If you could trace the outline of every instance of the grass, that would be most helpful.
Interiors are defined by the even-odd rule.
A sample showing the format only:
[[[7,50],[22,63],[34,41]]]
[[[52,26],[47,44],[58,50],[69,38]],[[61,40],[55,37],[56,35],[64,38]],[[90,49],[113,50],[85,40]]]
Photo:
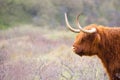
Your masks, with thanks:
[[[59,30],[61,31],[55,30],[51,30],[51,32],[49,32],[46,34],[44,34],[45,37],[49,39],[52,39],[53,40],[67,38],[65,39],[69,38],[67,39],[73,39],[74,38],[76,34],[71,32],[72,31]]]
[[[36,27],[31,25],[24,25],[26,26],[19,27],[15,27],[2,31],[0,31],[0,58],[1,56],[0,62],[1,66],[0,67],[0,80],[13,80],[13,78],[16,80],[108,80],[108,78],[105,74],[105,71],[100,61],[96,56],[90,57],[80,57],[74,53],[72,52],[71,47],[72,42],[71,41],[75,35],[75,34],[65,30],[52,30],[45,28]],[[69,44],[67,43],[66,42],[66,41],[70,43]]]

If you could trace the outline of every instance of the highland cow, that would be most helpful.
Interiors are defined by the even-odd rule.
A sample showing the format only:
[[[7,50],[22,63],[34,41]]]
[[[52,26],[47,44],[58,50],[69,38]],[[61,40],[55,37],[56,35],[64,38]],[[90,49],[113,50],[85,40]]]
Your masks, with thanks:
[[[73,51],[80,56],[88,56],[97,55],[100,59],[106,69],[107,72],[110,80],[120,80],[120,28],[118,27],[111,27],[113,28],[103,26],[101,25],[92,24],[87,26],[84,28],[81,27],[79,23],[79,16],[80,16],[79,14],[76,18],[76,22],[78,27],[78,29],[75,29],[71,27],[68,21],[67,15],[65,12],[65,19],[67,27],[72,31],[78,33],[78,34],[74,42],[73,47]]]

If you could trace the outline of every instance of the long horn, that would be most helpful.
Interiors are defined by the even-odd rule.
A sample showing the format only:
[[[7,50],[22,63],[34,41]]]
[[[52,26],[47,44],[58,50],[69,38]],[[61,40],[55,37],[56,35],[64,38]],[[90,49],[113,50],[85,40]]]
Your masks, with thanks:
[[[80,29],[75,29],[71,27],[68,21],[67,14],[66,12],[65,14],[65,21],[67,26],[72,32],[79,33],[80,31]]]
[[[86,30],[81,27],[79,22],[79,18],[80,14],[76,17],[76,22],[79,28],[82,32],[88,33],[92,33],[96,32],[96,28],[93,28],[89,30]]]

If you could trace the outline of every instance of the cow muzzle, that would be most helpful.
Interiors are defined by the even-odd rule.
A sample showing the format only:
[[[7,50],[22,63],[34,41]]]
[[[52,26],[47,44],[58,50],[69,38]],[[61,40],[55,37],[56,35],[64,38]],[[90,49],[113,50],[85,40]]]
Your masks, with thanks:
[[[76,48],[74,47],[72,47],[73,52],[77,53],[76,52]]]
[[[72,46],[74,47],[72,47],[73,52],[74,52],[79,55],[82,56],[83,54],[82,50],[77,47]]]

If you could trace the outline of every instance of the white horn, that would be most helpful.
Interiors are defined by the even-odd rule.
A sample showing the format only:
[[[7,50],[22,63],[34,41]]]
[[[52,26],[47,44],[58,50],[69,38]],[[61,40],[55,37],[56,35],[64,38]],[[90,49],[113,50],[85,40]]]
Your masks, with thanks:
[[[79,22],[79,18],[80,14],[76,17],[76,22],[79,28],[82,32],[89,33],[95,33],[96,32],[96,28],[93,28],[89,30],[86,30],[81,27]]]
[[[67,14],[66,12],[65,14],[65,21],[67,26],[72,32],[79,33],[80,31],[80,29],[75,29],[71,27],[68,21]]]

